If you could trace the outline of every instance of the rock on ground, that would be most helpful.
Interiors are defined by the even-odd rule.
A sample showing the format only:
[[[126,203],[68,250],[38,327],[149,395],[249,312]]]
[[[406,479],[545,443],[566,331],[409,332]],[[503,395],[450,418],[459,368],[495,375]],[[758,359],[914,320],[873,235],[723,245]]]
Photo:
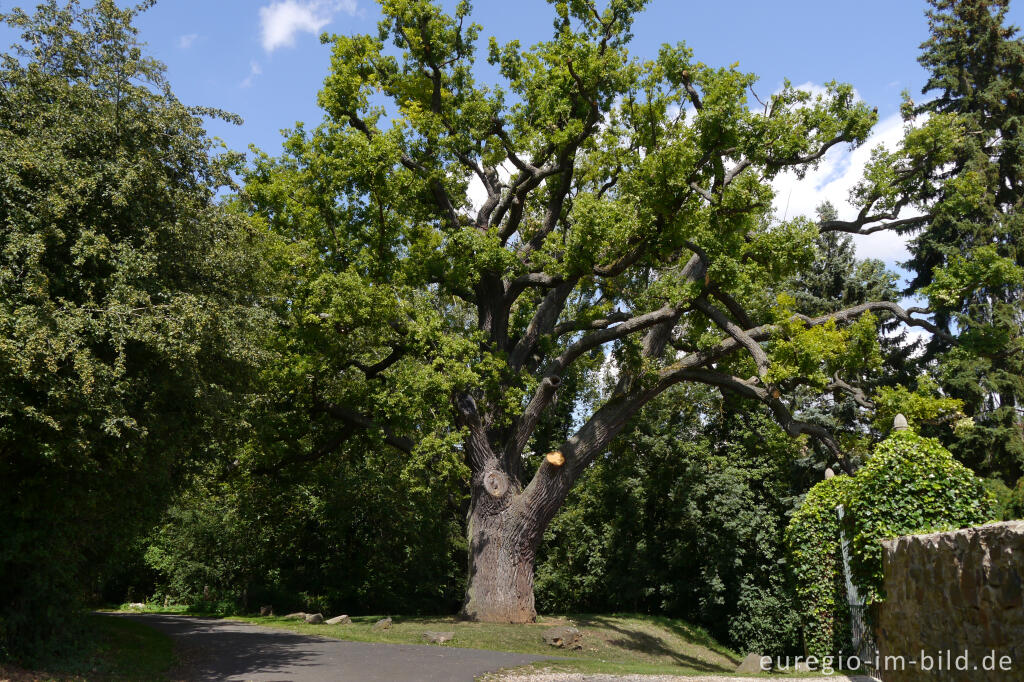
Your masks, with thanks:
[[[750,674],[758,674],[766,671],[761,667],[762,655],[755,653],[751,653],[746,656],[737,669],[737,673]]]
[[[304,619],[306,623],[311,624],[322,624],[324,621],[323,615],[320,613],[316,613],[314,614],[307,614]]]
[[[351,624],[351,618],[347,615],[341,615],[334,617],[327,620],[325,622],[330,625],[344,625]]]
[[[573,627],[556,627],[545,631],[542,636],[545,642],[554,647],[570,649],[578,649],[582,648],[582,642],[583,634],[577,629]]]
[[[443,632],[427,631],[423,633],[423,637],[432,643],[441,644],[453,640],[455,633],[453,632]]]
[[[393,621],[391,617],[387,617],[378,621],[377,621],[373,627],[374,630],[379,630],[390,629]]]

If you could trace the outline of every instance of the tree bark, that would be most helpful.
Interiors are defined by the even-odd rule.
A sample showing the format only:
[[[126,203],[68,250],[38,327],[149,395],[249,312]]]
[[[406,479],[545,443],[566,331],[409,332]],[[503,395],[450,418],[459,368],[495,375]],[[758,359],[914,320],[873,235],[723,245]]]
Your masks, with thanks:
[[[489,469],[474,476],[470,508],[468,515],[469,569],[467,588],[461,615],[471,620],[495,623],[528,623],[536,620],[533,586],[536,543],[544,527],[538,527],[538,520],[525,510],[518,486],[499,470]]]

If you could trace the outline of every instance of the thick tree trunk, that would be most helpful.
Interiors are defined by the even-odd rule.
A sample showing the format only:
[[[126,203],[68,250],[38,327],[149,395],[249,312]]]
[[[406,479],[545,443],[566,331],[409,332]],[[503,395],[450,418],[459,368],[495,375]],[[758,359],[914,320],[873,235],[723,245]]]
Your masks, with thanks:
[[[492,470],[475,476],[468,520],[469,550],[469,575],[462,615],[472,620],[496,623],[527,623],[536,620],[533,587],[534,560],[537,539],[543,531],[535,517],[524,510],[522,497],[503,473]]]

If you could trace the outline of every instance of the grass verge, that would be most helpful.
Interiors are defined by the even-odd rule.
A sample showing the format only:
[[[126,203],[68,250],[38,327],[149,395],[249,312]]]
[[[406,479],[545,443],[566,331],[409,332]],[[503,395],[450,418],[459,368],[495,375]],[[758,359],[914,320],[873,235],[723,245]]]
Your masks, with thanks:
[[[640,674],[726,674],[734,672],[740,659],[736,654],[718,643],[703,630],[678,620],[647,616],[613,614],[609,615],[577,615],[561,617],[540,617],[536,624],[516,625],[476,623],[459,620],[453,617],[393,617],[393,626],[386,630],[375,630],[373,626],[381,616],[353,617],[350,625],[312,625],[276,617],[238,617],[232,619],[297,632],[365,642],[425,644],[423,633],[427,631],[455,632],[454,639],[444,646],[451,646],[551,656],[567,659],[557,662],[558,670],[599,673]],[[543,641],[542,633],[550,627],[572,624],[584,633],[583,648],[579,650],[554,649]]]
[[[539,655],[551,658],[511,670],[522,673],[566,672],[588,674],[631,675],[679,675],[722,676],[724,680],[734,675],[741,657],[716,641],[704,630],[680,620],[657,616],[626,614],[581,614],[568,616],[541,616],[537,623],[521,625],[475,623],[451,617],[414,617],[392,616],[393,625],[387,630],[375,630],[374,625],[382,616],[353,616],[350,625],[314,625],[279,617],[233,616],[226,619],[305,634],[352,641],[403,644],[426,644],[423,634],[427,631],[454,632],[454,640],[442,646],[474,648]],[[583,632],[583,648],[575,651],[552,648],[543,641],[542,633],[550,627],[572,624]],[[223,616],[177,606],[146,605],[120,609],[126,613],[158,613],[219,618]],[[814,674],[775,674],[765,679],[801,679]],[[837,674],[836,680],[850,679]]]
[[[29,669],[0,665],[0,680],[15,682],[34,682],[49,681],[72,682],[100,680],[126,680],[151,681],[164,679],[175,660],[172,639],[145,625],[126,619],[104,615],[90,614],[85,617],[85,627],[75,646],[53,659],[34,665]]]

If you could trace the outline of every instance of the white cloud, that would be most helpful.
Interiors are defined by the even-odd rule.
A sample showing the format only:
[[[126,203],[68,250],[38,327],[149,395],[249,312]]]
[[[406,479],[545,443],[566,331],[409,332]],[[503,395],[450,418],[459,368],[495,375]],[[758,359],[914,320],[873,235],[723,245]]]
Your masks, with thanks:
[[[828,95],[828,89],[824,86],[809,81],[802,84],[794,86],[794,89],[809,92],[813,97],[826,96]],[[860,100],[859,94],[854,91],[855,100]]]
[[[482,207],[487,198],[487,191],[479,177],[474,173],[470,177],[467,189],[467,196],[470,206],[474,212],[478,212]],[[512,174],[516,171],[515,167],[510,160],[507,159],[499,165],[497,169],[499,181],[506,184],[510,179]]]
[[[903,123],[900,115],[892,115],[879,122],[866,143],[852,151],[847,148],[833,148],[822,160],[818,168],[808,172],[803,180],[798,180],[793,173],[778,175],[773,184],[776,193],[774,206],[780,218],[791,218],[799,216],[815,217],[816,208],[825,201],[831,202],[839,212],[840,219],[849,220],[856,217],[856,210],[849,202],[849,192],[860,179],[873,149],[881,144],[893,151],[903,137]],[[910,257],[905,244],[908,238],[886,231],[866,236],[853,236],[858,255],[862,258],[878,258],[891,266]],[[907,212],[900,217],[908,217],[913,214]]]
[[[180,36],[178,41],[178,45],[180,49],[190,49],[199,37],[198,33],[192,33]]]
[[[343,12],[351,16],[357,13],[357,0],[278,0],[259,9],[261,25],[261,37],[262,47],[269,53],[280,47],[294,46],[297,34],[303,33],[318,34],[333,18],[336,13]]]
[[[255,78],[262,74],[262,67],[257,61],[250,61],[250,71],[248,75],[240,84],[240,88],[249,88],[253,83]]]

